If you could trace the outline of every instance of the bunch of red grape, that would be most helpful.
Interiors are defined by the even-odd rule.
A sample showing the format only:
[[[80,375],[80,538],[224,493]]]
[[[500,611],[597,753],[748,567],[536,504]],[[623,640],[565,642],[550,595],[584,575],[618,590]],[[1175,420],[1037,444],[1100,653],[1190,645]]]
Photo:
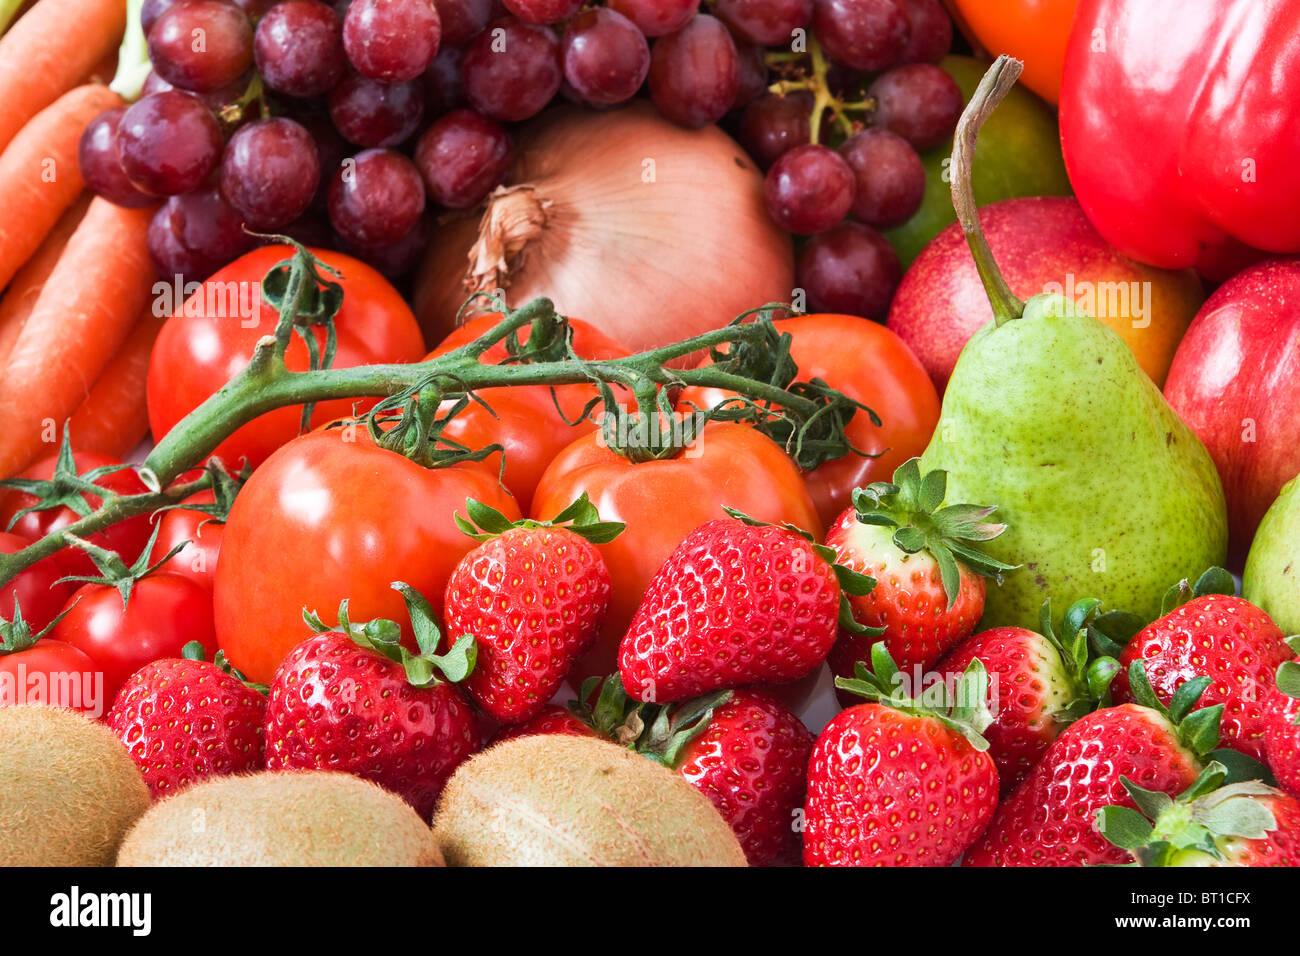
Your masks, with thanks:
[[[938,0],[713,0],[712,14],[700,12],[698,0],[609,0],[601,7],[574,0],[166,0],[145,0],[142,17],[152,69],[138,102],[103,113],[85,132],[80,152],[84,178],[93,191],[125,206],[162,202],[150,231],[150,250],[162,272],[201,279],[271,232],[356,253],[393,275],[411,269],[431,235],[432,208],[473,209],[506,177],[513,152],[510,125],[532,118],[557,98],[602,110],[646,94],[666,118],[688,127],[725,123],[767,172],[766,199],[775,223],[808,239],[799,254],[799,277],[812,307],[879,315],[898,281],[898,259],[877,229],[903,222],[915,212],[925,188],[918,152],[950,136],[962,101],[954,82],[934,64],[950,47],[953,29]]]

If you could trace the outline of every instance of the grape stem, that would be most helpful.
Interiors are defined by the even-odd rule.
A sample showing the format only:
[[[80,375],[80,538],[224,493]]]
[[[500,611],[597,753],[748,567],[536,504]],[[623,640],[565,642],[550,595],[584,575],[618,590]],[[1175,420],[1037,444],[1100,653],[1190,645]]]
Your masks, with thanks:
[[[846,137],[851,136],[861,128],[861,121],[848,115],[853,112],[869,114],[875,110],[877,105],[874,98],[848,102],[831,92],[826,78],[830,64],[815,37],[809,37],[807,46],[812,68],[809,73],[800,54],[780,52],[766,54],[765,59],[769,66],[788,68],[791,64],[802,64],[806,70],[802,76],[779,80],[768,87],[769,91],[781,96],[798,91],[813,92],[814,102],[810,118],[810,144],[819,144],[822,118],[828,108]]]

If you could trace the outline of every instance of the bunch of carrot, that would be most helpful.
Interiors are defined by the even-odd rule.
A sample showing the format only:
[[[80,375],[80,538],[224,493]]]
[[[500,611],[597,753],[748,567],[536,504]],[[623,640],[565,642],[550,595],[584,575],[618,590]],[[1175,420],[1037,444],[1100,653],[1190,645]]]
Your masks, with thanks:
[[[96,115],[123,102],[108,86],[86,80],[97,74],[122,38],[127,7],[123,0],[37,0],[0,38],[0,222],[0,477],[12,476],[53,449],[69,419],[74,447],[123,456],[146,434],[145,385],[149,353],[160,323],[148,308],[156,275],[145,245],[152,209],[128,210],[87,194],[77,160],[81,133]]]

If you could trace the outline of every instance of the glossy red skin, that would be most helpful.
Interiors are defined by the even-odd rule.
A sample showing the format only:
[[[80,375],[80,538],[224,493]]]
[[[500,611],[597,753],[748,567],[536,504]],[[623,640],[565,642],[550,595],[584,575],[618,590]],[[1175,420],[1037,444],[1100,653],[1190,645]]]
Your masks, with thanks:
[[[799,865],[801,854],[801,838],[794,825],[805,798],[808,762],[815,738],[795,714],[764,693],[744,688],[735,691],[731,700],[716,709],[705,731],[684,748],[675,768],[677,773],[708,797],[736,834],[751,866]]]
[[[839,713],[822,732],[813,748],[808,774],[803,860],[806,866],[950,866],[979,835],[995,812],[998,793],[997,773],[992,759],[932,717],[912,716],[880,704],[864,703]]]
[[[37,502],[32,495],[12,490],[0,491],[0,526],[30,541],[35,541],[51,532],[75,523],[81,517],[65,506],[30,513],[20,518],[10,529],[9,524],[18,512]],[[147,542],[152,530],[148,515],[126,519],[86,538],[92,543],[116,552],[129,564],[138,556]],[[93,561],[80,549],[68,547],[55,552],[54,558],[64,575],[92,575],[97,573]],[[102,487],[121,494],[142,493],[148,489],[132,469],[125,469],[105,475],[95,483]],[[95,452],[74,451],[73,456],[78,475],[108,465],[122,464],[118,460]],[[57,458],[57,453],[41,460],[19,476],[25,479],[48,479],[54,474]],[[97,507],[101,500],[98,495],[82,495],[90,507]]]
[[[297,438],[276,453],[249,478],[236,499],[224,531],[214,587],[218,642],[232,663],[251,680],[267,684],[285,655],[310,634],[302,619],[303,607],[315,610],[333,624],[340,601],[348,598],[353,621],[384,618],[399,622],[407,639],[412,638],[402,596],[389,585],[402,579],[428,598],[440,616],[446,584],[455,565],[476,543],[457,528],[452,517],[471,496],[514,519],[520,516],[516,506],[491,473],[462,465],[430,470],[373,443],[365,427],[327,429]]]
[[[263,299],[254,325],[237,316],[207,315],[205,291],[193,295],[199,314],[189,315],[184,305],[164,324],[152,351],[147,390],[151,434],[159,437],[246,366],[259,339],[274,332],[279,314]],[[335,319],[337,350],[331,367],[339,368],[378,363],[419,361],[425,350],[417,322],[397,291],[376,271],[360,261],[336,252],[313,249],[313,254],[342,273],[343,303]],[[265,413],[224,439],[211,454],[236,468],[243,459],[256,468],[276,449],[300,433],[301,406],[292,406]],[[258,247],[210,276],[204,287],[223,288],[225,283],[249,283],[256,290],[267,272],[292,253],[287,246]],[[319,403],[313,412],[313,426],[368,409],[375,401],[349,398]],[[290,370],[306,370],[308,363],[307,345],[295,333],[285,354]],[[314,329],[322,350],[325,342],[325,329]]]
[[[213,663],[176,658],[155,661],[135,672],[123,687],[105,719],[142,772],[153,799],[161,799],[204,779],[260,770],[264,765],[264,723],[267,698]]]
[[[1237,568],[1243,564],[1259,522],[1286,482],[1300,472],[1300,404],[1295,386],[1300,368],[1300,260],[1268,262],[1244,271],[1220,286],[1200,310],[1176,352],[1164,392],[1167,401],[1207,448],[1218,469],[1228,507],[1230,559]]]
[[[1293,796],[1300,797],[1300,725],[1296,722],[1300,714],[1300,701],[1273,690],[1267,696],[1265,704],[1265,747],[1266,761],[1279,786]],[[4,659],[0,658],[0,667]]]
[[[489,741],[489,746],[511,739],[539,734],[559,734],[597,738],[601,736],[591,727],[569,711],[565,706],[547,704],[535,716],[525,722],[501,726]]]
[[[815,553],[811,541],[775,525],[753,527],[730,517],[709,522],[691,532],[655,574],[619,648],[619,670],[625,690],[634,699],[655,702],[683,701],[716,690],[751,684],[785,683],[801,678],[821,664],[835,639],[841,592],[831,565]]]
[[[208,657],[216,650],[211,592],[187,578],[158,571],[135,583],[126,609],[116,588],[94,583],[82,585],[69,600],[69,612],[49,634],[82,650],[104,673],[105,701],[112,701],[125,683],[139,668],[162,658],[181,658],[184,645],[197,640]]]
[[[1055,702],[1069,702],[1078,692],[1065,671],[1059,652],[1045,637],[1027,629],[1007,626],[995,628],[972,635],[955,648],[939,664],[938,671],[950,679],[958,678],[976,657],[984,665],[990,680],[989,704],[995,720],[982,733],[997,766],[1001,792],[1005,795],[1030,772],[1064,727],[1057,717]]]
[[[0,675],[8,675],[0,680],[0,706],[28,703],[52,704],[70,707],[92,718],[102,717],[113,699],[104,692],[102,669],[81,650],[65,642],[46,637],[24,651],[0,655]],[[65,685],[72,697],[64,698],[60,689]],[[32,685],[33,677],[40,683]]]
[[[161,567],[169,572],[187,577],[210,589],[213,585],[225,524],[202,512],[183,508],[165,511],[159,522],[159,531],[151,557],[154,562],[160,561],[177,545],[184,546]],[[204,491],[185,499],[185,503],[210,504],[215,500],[211,491]]]
[[[1169,268],[1194,266],[1225,279],[1224,259],[1240,259],[1242,245],[1276,253],[1300,251],[1300,221],[1277,211],[1300,207],[1300,181],[1287,173],[1300,149],[1296,102],[1300,100],[1300,8],[1286,0],[1227,0],[1190,4],[1176,0],[1080,0],[1067,48],[1060,104],[1061,141],[1070,181],[1086,212],[1109,242],[1137,260]],[[1255,182],[1244,178],[1246,158],[1255,161]],[[1105,37],[1105,54],[1094,52],[1095,37]]]
[[[1120,668],[1111,689],[1116,702],[1131,702],[1133,698],[1127,675],[1132,662],[1142,658],[1155,695],[1167,706],[1180,684],[1203,674],[1213,680],[1202,695],[1197,709],[1223,703],[1221,743],[1261,761],[1264,757],[1264,700],[1275,685],[1275,673],[1280,664],[1294,657],[1279,628],[1264,611],[1238,597],[1212,594],[1193,599],[1146,627],[1131,639],[1118,659]]]
[[[609,573],[595,545],[566,529],[513,529],[476,546],[457,566],[446,587],[444,640],[449,643],[468,633],[477,639],[475,668],[462,684],[463,691],[492,719],[505,723],[525,722],[538,714],[558,691],[573,664],[598,636],[608,607],[611,590]]]
[[[634,464],[601,444],[594,433],[575,441],[556,457],[540,481],[531,510],[532,516],[553,517],[585,491],[603,520],[625,522],[626,528],[614,541],[599,546],[611,576],[613,594],[602,635],[570,675],[575,686],[591,675],[607,675],[616,669],[618,646],[655,572],[692,530],[723,515],[722,506],[734,507],[760,520],[791,523],[820,537],[821,527],[813,502],[796,467],[778,444],[750,427],[732,423],[707,425],[691,452],[677,458]]]
[[[1175,796],[1191,785],[1201,768],[1196,756],[1181,745],[1171,724],[1155,711],[1132,703],[1090,713],[1064,730],[1031,772],[1002,803],[985,833],[963,858],[962,866],[1051,866],[1118,865],[1131,861],[1128,853],[1105,840],[1095,826],[1095,811],[1109,805],[1135,806],[1120,780],[1123,775],[1142,787]]]
[[[308,638],[292,650],[271,681],[266,717],[266,763],[269,770],[330,770],[350,773],[376,783],[406,799],[424,819],[429,820],[443,786],[458,765],[479,749],[480,741],[475,714],[456,686],[442,682],[421,689],[408,684],[402,666],[375,651],[360,647],[347,635],[331,631]]]
[[[20,572],[9,582],[0,588],[0,617],[12,622],[17,607],[33,633],[38,633],[57,616],[75,587],[72,583],[59,581],[66,573],[60,566],[55,555],[51,555]],[[13,554],[28,546],[32,541],[14,533],[0,532],[0,554]]]
[[[865,455],[850,454],[827,462],[803,475],[824,526],[829,526],[850,502],[852,490],[879,480],[889,480],[897,466],[923,452],[939,419],[940,400],[919,359],[898,336],[878,323],[851,315],[815,314],[780,320],[776,328],[791,335],[790,354],[797,364],[801,381],[819,378],[875,411],[883,423],[875,427],[866,411],[858,411],[846,430],[849,441]],[[723,389],[684,388],[676,400],[679,410],[711,407],[734,394]]]

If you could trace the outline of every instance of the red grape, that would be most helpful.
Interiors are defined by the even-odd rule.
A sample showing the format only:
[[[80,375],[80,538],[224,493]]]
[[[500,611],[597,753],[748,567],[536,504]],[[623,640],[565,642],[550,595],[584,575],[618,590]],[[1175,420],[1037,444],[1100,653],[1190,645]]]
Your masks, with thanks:
[[[809,311],[850,314],[878,320],[884,319],[903,272],[898,257],[891,244],[875,230],[862,224],[848,221],[810,238],[799,254],[796,265],[796,282],[807,294]]]
[[[634,96],[646,78],[650,63],[650,50],[644,34],[628,19],[615,11],[598,7],[584,11],[569,22],[563,35],[562,52],[565,78],[583,100],[594,105],[610,105],[622,102]]]
[[[232,0],[255,25],[274,5],[282,0]]]
[[[315,144],[310,134],[304,127],[290,119],[278,117],[253,122],[238,130],[227,145],[221,164],[221,188],[228,201],[244,215],[249,226],[261,230],[271,230],[285,225],[300,217],[310,204],[320,178],[319,158]]]
[[[273,6],[256,27],[254,48],[256,63],[267,86],[276,91],[293,97],[310,97],[325,94],[342,79],[346,71],[341,19],[329,6],[316,0],[286,0]]]
[[[328,196],[329,219],[334,229],[348,241],[362,247],[380,247],[398,241],[415,226],[425,206],[425,190],[419,171],[411,161],[399,153],[386,149],[368,149],[344,162],[331,181]]]
[[[790,47],[793,31],[807,25],[812,18],[813,10],[813,0],[717,0],[715,7],[716,14],[743,40],[762,46]]]
[[[939,67],[927,62],[897,67],[882,74],[868,86],[867,95],[877,101],[873,121],[874,125],[886,128],[901,136],[920,151],[944,144],[953,133],[964,106],[961,90],[951,76]]]
[[[910,25],[909,41],[900,59],[902,63],[924,62],[937,63],[949,52],[953,37],[952,21],[938,0],[901,0]]]
[[[502,122],[520,121],[532,117],[548,104],[559,90],[562,78],[559,41],[548,27],[504,16],[495,21],[467,46],[463,60],[462,74],[468,99],[474,108],[489,118]]]
[[[343,26],[343,42],[348,59],[359,72],[374,80],[388,83],[412,80],[423,73],[438,51],[441,35],[440,16],[430,0],[354,0],[348,9]]]
[[[253,64],[253,28],[244,12],[226,0],[183,0],[161,14],[148,33],[148,54],[156,72],[173,85],[192,92],[210,91],[234,81]]]
[[[477,204],[502,181],[509,167],[511,148],[510,136],[502,126],[470,110],[462,109],[449,113],[432,124],[422,135],[415,149],[414,160],[424,179],[430,199],[449,208],[466,208]]]
[[[152,26],[163,13],[179,0],[143,0],[140,12],[140,20],[143,33],[147,36]]]
[[[327,97],[329,114],[339,133],[350,142],[365,147],[391,146],[405,141],[415,132],[423,116],[424,88],[420,81],[392,84],[382,84],[358,74],[351,74],[340,82]]]
[[[698,10],[700,0],[608,0],[608,8],[624,15],[640,28],[645,35],[653,38],[675,33],[685,27]]]
[[[218,164],[222,148],[221,130],[216,118],[203,102],[193,95],[177,90],[169,90],[144,97],[128,108],[120,119],[116,139],[117,151],[125,174],[136,187],[153,195],[172,195],[187,192],[197,187]]]
[[[118,106],[105,111],[91,121],[83,132],[79,144],[79,166],[87,187],[97,194],[120,206],[139,208],[152,204],[156,199],[136,189],[123,170],[117,153],[116,140],[118,126],[127,106]]]
[[[924,196],[926,181],[925,169],[919,156],[907,141],[886,129],[872,128],[858,133],[846,141],[838,150],[855,174],[856,186],[852,212],[855,217],[876,228],[886,228],[906,222],[919,208]]]
[[[151,221],[147,235],[147,247],[158,271],[165,276],[181,275],[190,281],[200,281],[252,247],[254,240],[243,231],[243,217],[221,195],[217,188],[210,187],[171,197],[160,207]]]
[[[432,237],[434,226],[433,218],[426,213],[421,215],[412,229],[405,235],[394,242],[382,245],[365,247],[356,246],[340,235],[335,238],[333,246],[360,259],[391,279],[399,278],[411,272],[421,261]]]
[[[447,46],[462,46],[485,28],[493,16],[493,0],[432,0],[439,14],[442,31],[442,42],[444,50]]]
[[[872,71],[880,70],[899,62],[909,40],[909,21],[898,0],[814,0],[813,30],[828,56],[837,63],[859,70]]]
[[[567,20],[581,9],[584,0],[503,0],[504,6],[513,14],[523,20],[539,24],[549,24]]]
[[[662,115],[682,126],[697,128],[717,121],[731,108],[736,98],[739,84],[736,47],[727,29],[720,20],[706,14],[698,14],[681,31],[658,39],[652,49],[649,82],[651,98]]]
[[[462,74],[463,51],[456,47],[443,46],[425,72],[423,79],[425,98],[425,114],[429,117],[437,117],[467,104]]]
[[[790,232],[807,235],[820,232],[840,222],[850,210],[854,197],[855,182],[853,172],[843,158],[829,147],[818,144],[805,144],[783,154],[772,166],[765,177],[764,190],[768,212],[778,225]]]
[[[733,107],[737,109],[746,106],[764,93],[768,86],[768,72],[764,57],[764,51],[762,47],[747,43],[739,41],[735,43],[737,53],[737,73],[738,87]]]
[[[784,95],[766,93],[747,106],[741,114],[737,131],[737,138],[764,171],[790,149],[809,142],[813,96],[810,92],[801,91]]]
[[[256,103],[250,100],[241,107],[235,106],[246,94],[254,72],[250,71],[231,83],[211,91],[193,94],[205,104],[215,115],[224,130],[229,131],[241,124],[256,108]],[[146,76],[142,86],[142,96],[177,88],[151,70]]]

